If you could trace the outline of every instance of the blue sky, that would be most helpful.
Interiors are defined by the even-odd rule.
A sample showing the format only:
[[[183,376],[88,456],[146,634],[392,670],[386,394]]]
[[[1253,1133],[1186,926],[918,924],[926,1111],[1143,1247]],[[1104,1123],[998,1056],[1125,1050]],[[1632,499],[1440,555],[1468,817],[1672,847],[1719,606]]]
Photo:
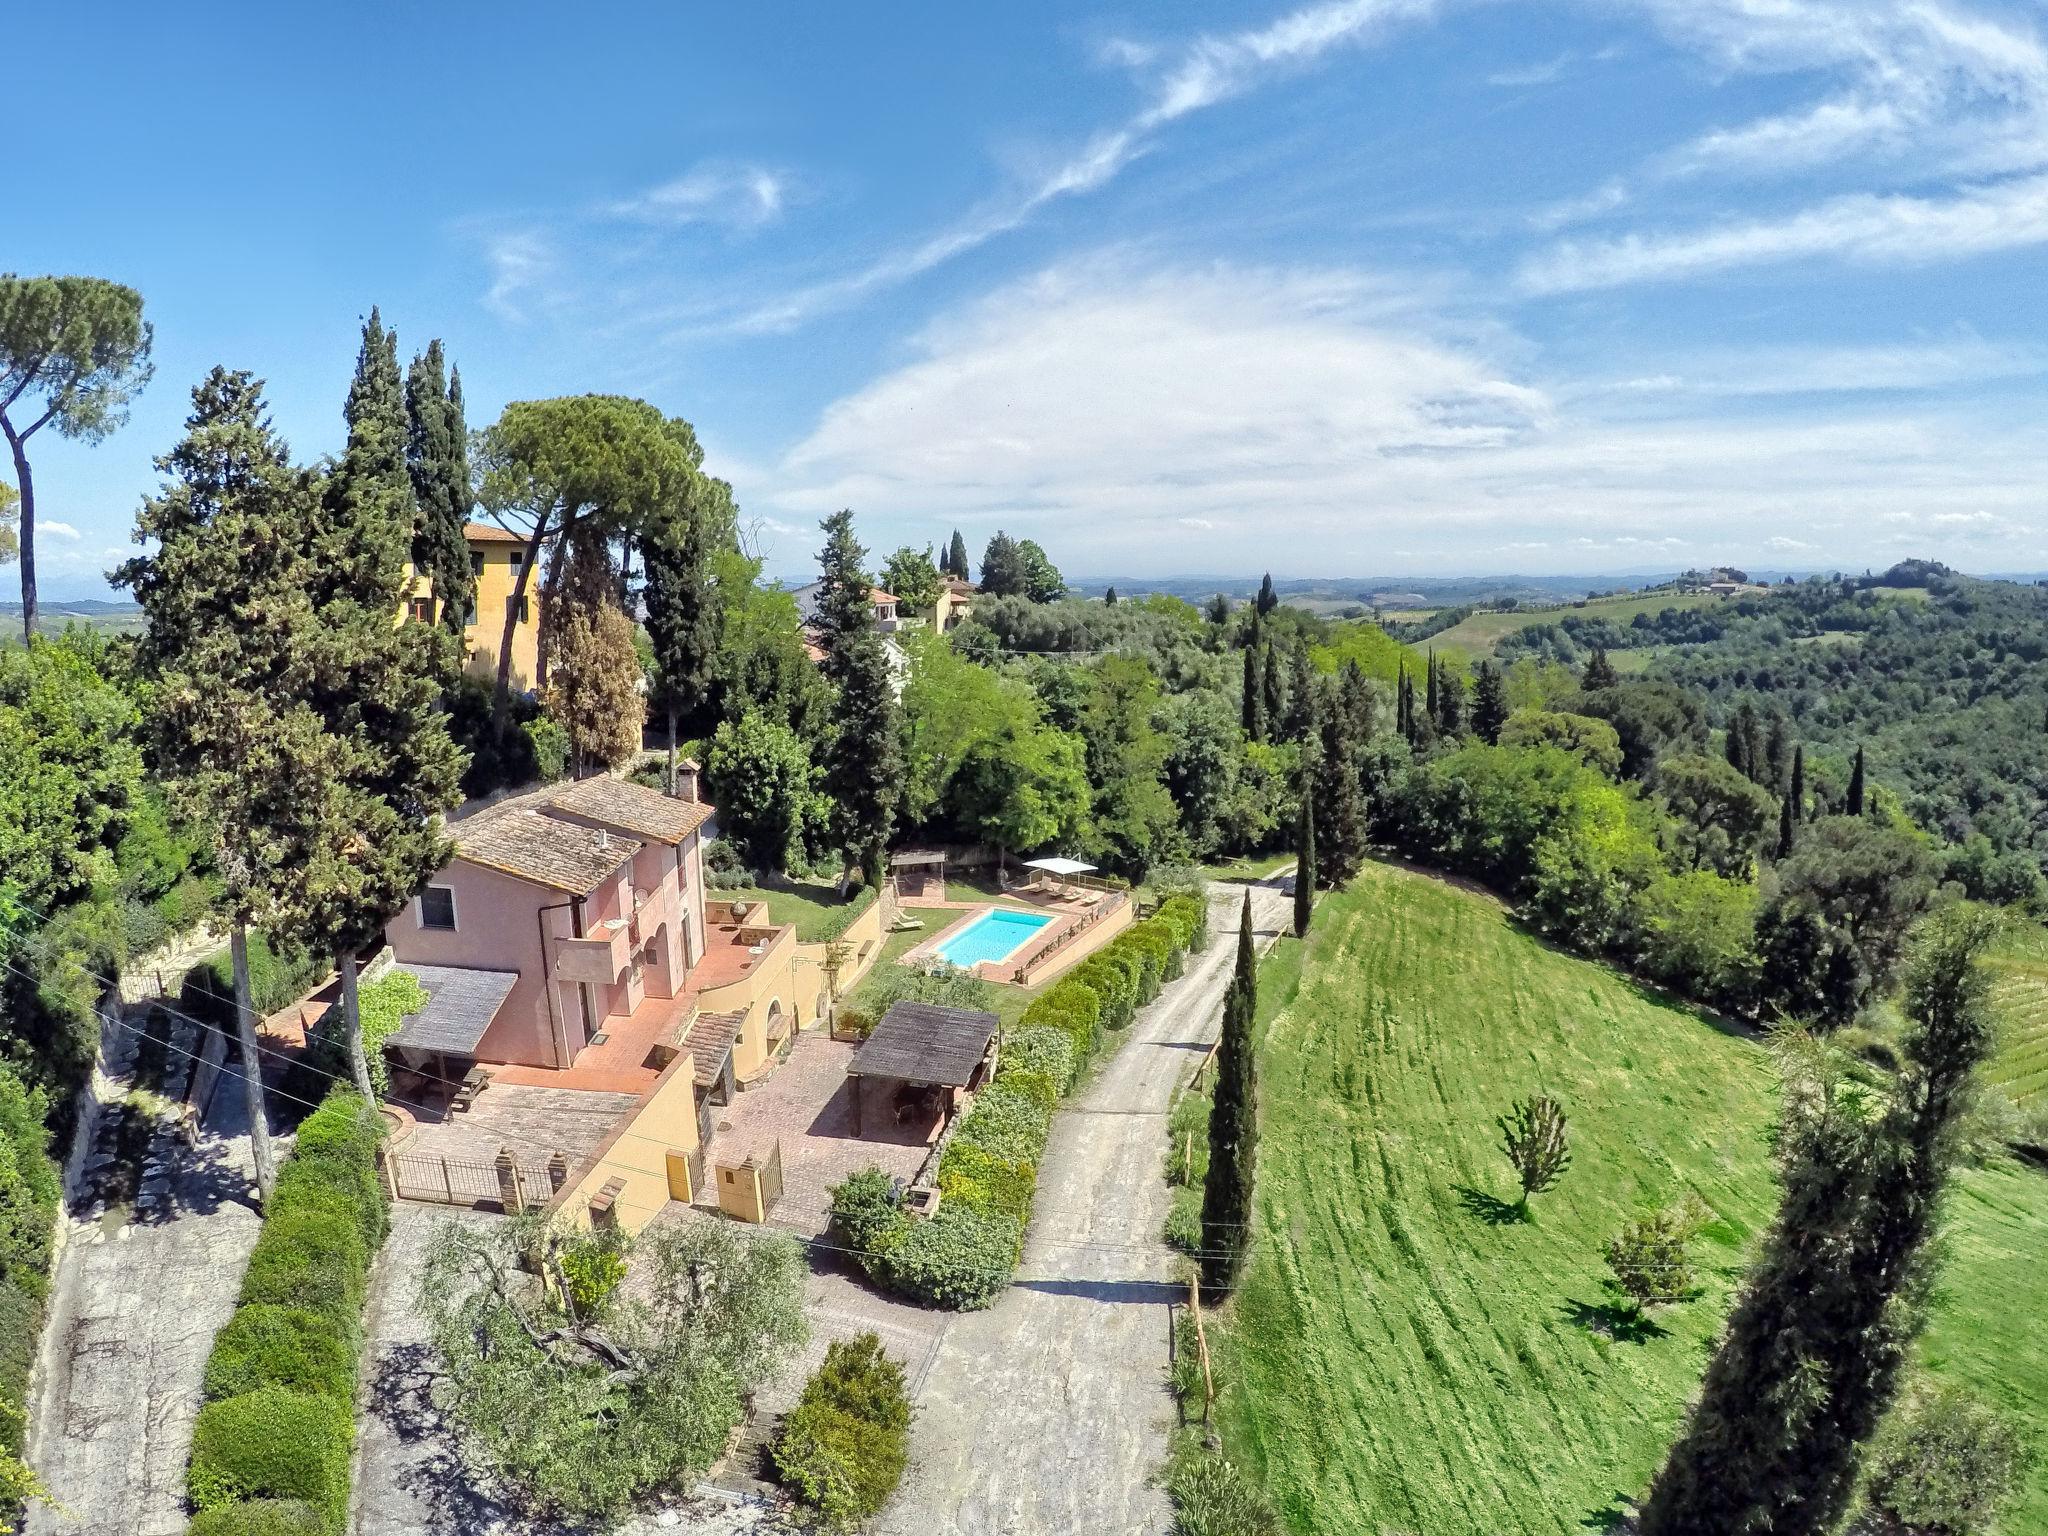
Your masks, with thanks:
[[[2048,12],[1975,0],[1336,1],[1283,5],[421,6],[34,7],[9,21],[11,150],[0,260],[15,270],[94,272],[140,287],[156,329],[157,376],[121,433],[94,449],[37,439],[45,593],[96,595],[202,372],[220,361],[267,377],[278,423],[303,457],[333,451],[360,316],[380,304],[406,355],[438,334],[462,368],[474,426],[512,399],[599,390],[641,395],[695,423],[776,573],[806,569],[822,513],[846,503],[876,551],[964,532],[975,550],[998,527],[1037,537],[1069,573],[1342,575],[1644,570],[1707,562],[1858,567],[1928,553],[1977,571],[2047,568]]]

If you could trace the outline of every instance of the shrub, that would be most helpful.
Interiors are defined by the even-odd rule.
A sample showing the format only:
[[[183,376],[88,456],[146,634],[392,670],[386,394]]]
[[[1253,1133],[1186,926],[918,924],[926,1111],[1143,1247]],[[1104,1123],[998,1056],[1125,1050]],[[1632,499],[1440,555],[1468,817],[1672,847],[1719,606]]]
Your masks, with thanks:
[[[799,1499],[811,1507],[826,1530],[850,1530],[878,1513],[900,1481],[906,1466],[911,1411],[902,1367],[882,1350],[878,1336],[871,1332],[829,1345],[826,1360],[806,1385],[775,1446],[774,1456],[780,1477]]]
[[[905,1222],[893,1179],[877,1166],[854,1173],[831,1190],[830,1229],[834,1238],[862,1255],[875,1255],[887,1248]]]
[[[43,1316],[40,1299],[18,1284],[0,1280],[0,1408],[26,1401],[33,1364],[38,1350]],[[0,1454],[18,1457],[24,1449],[26,1417],[18,1412],[0,1414]]]
[[[1050,1107],[1041,1105],[1007,1081],[1000,1080],[977,1095],[972,1109],[954,1130],[951,1143],[976,1146],[1009,1163],[1035,1163],[1042,1149],[1050,1127]]]
[[[1173,1459],[1164,1481],[1175,1508],[1174,1536],[1279,1536],[1283,1529],[1277,1515],[1261,1491],[1230,1461],[1201,1451],[1190,1450]]]
[[[1011,1217],[1021,1222],[1028,1219],[1037,1176],[1034,1163],[1011,1163],[1000,1160],[983,1149],[956,1141],[949,1143],[939,1163],[937,1182],[944,1202],[959,1202],[979,1211]]]
[[[560,723],[545,715],[538,715],[522,725],[520,729],[528,744],[534,776],[544,783],[556,782],[566,775],[568,765],[569,741],[566,730]]]
[[[930,1219],[908,1223],[900,1238],[879,1260],[879,1278],[901,1294],[928,1305],[969,1310],[987,1306],[1006,1285],[1021,1248],[1023,1224],[1020,1220],[944,1203]]]
[[[1906,1528],[1962,1536],[1989,1530],[2000,1505],[2016,1487],[2031,1458],[2015,1427],[1995,1410],[1958,1388],[1943,1387],[1916,1392],[1896,1408],[1878,1435],[1867,1486],[1870,1504]]]
[[[187,1527],[186,1536],[323,1536],[325,1528],[317,1511],[310,1505],[298,1500],[271,1500],[267,1499],[234,1504],[200,1513]]]
[[[264,1303],[241,1306],[217,1336],[205,1371],[204,1390],[208,1401],[227,1399],[272,1386],[352,1402],[356,1385],[357,1353],[353,1339],[338,1331],[330,1319],[310,1311]]]
[[[248,950],[252,1004],[259,1017],[274,1013],[301,999],[327,972],[327,960],[287,946],[275,945],[261,932],[250,932]],[[234,1016],[234,984],[231,951],[222,950],[191,967],[181,985],[181,1010],[221,1026],[232,1023]]]
[[[1025,1024],[1009,1036],[999,1066],[999,1075],[1027,1075],[1041,1077],[1051,1083],[1057,1096],[1063,1096],[1073,1085],[1081,1057],[1070,1033],[1059,1027]]]
[[[1199,1254],[1202,1246],[1201,1204],[1198,1192],[1185,1188],[1175,1189],[1163,1230],[1164,1240],[1171,1246],[1191,1255]]]
[[[365,1295],[368,1262],[359,1227],[347,1217],[325,1210],[299,1210],[267,1215],[245,1273],[239,1305],[270,1304],[318,1312],[352,1328],[358,1323]]]
[[[1638,1312],[1652,1303],[1682,1301],[1691,1295],[1695,1282],[1687,1249],[1707,1219],[1705,1210],[1691,1197],[1679,1204],[1628,1223],[1606,1246],[1605,1258],[1620,1290],[1628,1296]]]
[[[254,1499],[300,1499],[318,1514],[324,1529],[338,1533],[347,1521],[353,1414],[350,1402],[298,1393],[281,1387],[269,1387],[205,1405],[195,1425],[187,1487],[195,1506],[203,1512]]]

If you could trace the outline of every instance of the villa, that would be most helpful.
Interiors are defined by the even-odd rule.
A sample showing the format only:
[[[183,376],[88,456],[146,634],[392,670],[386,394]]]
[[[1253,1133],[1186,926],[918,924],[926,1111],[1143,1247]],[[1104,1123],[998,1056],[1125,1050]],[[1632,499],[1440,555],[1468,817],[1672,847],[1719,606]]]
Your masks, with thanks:
[[[527,539],[498,525],[471,521],[464,527],[475,585],[474,599],[464,618],[465,661],[471,672],[495,677],[506,618],[527,553]],[[538,578],[529,578],[527,593],[520,597],[513,628],[511,682],[516,689],[531,689],[538,678]],[[407,565],[411,591],[400,618],[426,623],[437,622],[439,609],[431,578]]]

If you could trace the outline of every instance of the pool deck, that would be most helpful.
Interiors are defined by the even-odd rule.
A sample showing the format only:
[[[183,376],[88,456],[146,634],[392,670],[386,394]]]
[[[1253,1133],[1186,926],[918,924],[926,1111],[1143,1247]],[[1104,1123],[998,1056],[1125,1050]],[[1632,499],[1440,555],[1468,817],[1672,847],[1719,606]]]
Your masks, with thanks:
[[[1065,896],[1037,902],[1019,899],[979,901],[961,911],[955,920],[902,955],[898,963],[912,968],[944,960],[941,950],[951,939],[994,909],[1053,918],[1001,959],[980,961],[969,969],[977,978],[1003,986],[1017,986],[1018,958],[1032,953],[1042,942],[1086,921],[1097,904]],[[1130,923],[1127,900],[1121,913],[1112,913],[1113,922],[1095,922],[1088,931],[1032,966],[1033,974],[1026,985],[1037,986],[1086,957]]]

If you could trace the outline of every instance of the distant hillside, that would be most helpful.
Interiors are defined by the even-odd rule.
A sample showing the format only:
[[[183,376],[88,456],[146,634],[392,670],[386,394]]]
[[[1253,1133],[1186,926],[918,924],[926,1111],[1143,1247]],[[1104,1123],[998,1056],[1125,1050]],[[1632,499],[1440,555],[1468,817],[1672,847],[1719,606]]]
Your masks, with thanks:
[[[133,633],[143,626],[143,617],[139,606],[132,602],[95,599],[53,601],[46,599],[39,604],[38,631],[58,635],[73,623],[112,634]],[[18,638],[20,631],[22,607],[19,602],[0,602],[0,644]]]

